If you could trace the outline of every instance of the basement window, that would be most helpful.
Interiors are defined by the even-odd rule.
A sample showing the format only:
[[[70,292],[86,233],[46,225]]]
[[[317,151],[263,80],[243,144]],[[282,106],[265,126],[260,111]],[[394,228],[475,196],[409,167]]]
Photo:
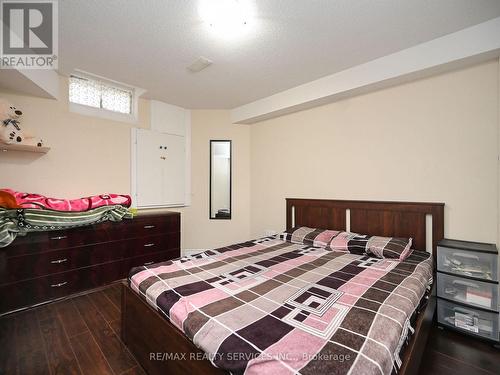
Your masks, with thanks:
[[[113,120],[131,122],[137,122],[137,108],[138,94],[142,94],[143,90],[124,85],[120,83],[93,76],[87,73],[84,74],[79,72],[76,74],[72,74],[69,78],[69,93],[70,111],[86,115],[101,117]]]
[[[131,114],[133,92],[131,90],[127,90],[115,87],[100,81],[85,78],[72,75],[70,78],[69,91],[69,98],[70,102],[74,103],[121,113]]]

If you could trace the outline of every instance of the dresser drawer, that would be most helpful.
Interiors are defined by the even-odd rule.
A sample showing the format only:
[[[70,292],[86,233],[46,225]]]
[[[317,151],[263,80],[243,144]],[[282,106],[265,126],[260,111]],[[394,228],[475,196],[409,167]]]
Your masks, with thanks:
[[[180,249],[173,250],[163,251],[162,252],[147,254],[132,258],[127,259],[123,264],[123,278],[128,277],[130,270],[135,267],[142,266],[147,266],[152,264],[166,261],[174,259],[180,257]]]
[[[2,251],[6,251],[8,256],[14,256],[25,255],[75,247],[79,247],[89,245],[134,238],[176,232],[180,231],[180,214],[171,214],[158,216],[148,215],[138,216],[132,219],[125,219],[119,222],[105,222],[89,226],[58,231],[38,232],[31,232],[24,236],[20,236],[11,244]]]
[[[489,280],[498,281],[498,273],[497,254],[474,252],[464,250],[442,247],[438,246],[437,257],[437,270],[455,274],[461,276],[466,276]]]
[[[489,312],[467,307],[459,306],[445,300],[438,299],[438,322],[445,326],[449,326],[462,331],[496,341],[499,337],[498,327],[499,321],[499,316],[497,313]]]
[[[154,236],[144,237],[139,238],[132,240],[127,241],[129,244],[127,248],[127,253],[126,257],[133,257],[138,256],[149,253],[178,249],[180,248],[180,232],[171,233]]]
[[[44,276],[99,264],[156,252],[176,249],[180,248],[180,233],[169,233],[154,236],[137,238],[93,245],[52,251],[28,255],[12,257],[7,257],[5,261],[0,264],[0,285],[37,277]]]
[[[97,287],[122,278],[122,261],[120,261],[72,271],[71,271],[11,284],[0,286],[0,313],[23,307],[29,306],[49,300],[62,297],[76,292]]]
[[[139,215],[133,218],[134,225],[126,229],[128,238],[134,237],[147,236],[158,234],[170,233],[175,232],[180,232],[180,214],[171,214],[169,215],[156,216],[150,215]]]
[[[180,249],[164,250],[163,251],[143,254],[135,257],[98,265],[27,280],[15,283],[7,284],[0,286],[0,314],[16,309],[33,305],[68,295],[85,290],[95,288],[127,277],[131,268],[138,266],[151,264],[168,260],[179,257],[180,253]]]
[[[491,310],[498,311],[498,285],[493,283],[484,282],[461,278],[461,277],[438,273],[437,276],[437,296],[474,306],[484,308]]]
[[[56,231],[42,232],[30,232],[23,236],[18,236],[13,243],[6,247],[5,250],[8,256],[24,255],[38,253],[71,247],[82,246],[86,244],[92,244],[100,242],[106,242],[108,238],[103,238],[103,235],[100,230],[83,230],[83,228],[72,229]],[[97,238],[101,238],[101,240],[97,240]]]

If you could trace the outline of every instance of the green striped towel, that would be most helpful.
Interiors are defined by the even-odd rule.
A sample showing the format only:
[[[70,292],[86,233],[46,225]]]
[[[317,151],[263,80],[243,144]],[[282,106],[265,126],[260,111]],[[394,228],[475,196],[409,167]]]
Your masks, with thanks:
[[[5,247],[14,241],[17,235],[24,235],[29,232],[59,230],[83,226],[90,225],[106,221],[120,221],[124,218],[132,218],[132,213],[125,207],[118,205],[113,206],[105,206],[83,212],[68,212],[37,209],[24,209],[8,210],[0,208],[0,248]]]

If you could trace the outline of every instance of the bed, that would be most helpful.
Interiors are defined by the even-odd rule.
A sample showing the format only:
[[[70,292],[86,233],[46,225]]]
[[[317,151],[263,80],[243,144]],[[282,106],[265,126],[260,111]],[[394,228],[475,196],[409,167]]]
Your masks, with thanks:
[[[437,242],[443,238],[443,203],[425,203],[357,201],[305,199],[286,199],[286,229],[299,226],[343,230],[371,235],[413,238],[413,248],[421,250],[432,249],[432,255],[423,251],[415,251],[406,260],[380,259],[365,255],[333,251],[320,247],[294,243],[284,239],[268,237],[209,251],[193,256],[131,270],[129,284],[124,286],[122,305],[122,339],[149,374],[182,373],[220,374],[229,373],[261,374],[318,373],[417,374],[435,308],[435,299],[429,291],[433,275]]]

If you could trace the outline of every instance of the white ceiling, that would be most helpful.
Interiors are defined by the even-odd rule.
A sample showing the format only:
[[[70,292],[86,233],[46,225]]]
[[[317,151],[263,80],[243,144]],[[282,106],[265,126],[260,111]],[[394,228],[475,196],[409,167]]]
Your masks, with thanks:
[[[255,20],[248,25],[251,31],[241,38],[227,39],[218,37],[212,33],[199,17],[197,0],[65,0],[59,2],[59,62],[60,72],[67,74],[78,69],[146,89],[146,96],[187,108],[233,108],[339,71],[500,16],[500,0],[255,0]],[[213,65],[198,73],[191,73],[185,68],[201,55],[213,61]]]

